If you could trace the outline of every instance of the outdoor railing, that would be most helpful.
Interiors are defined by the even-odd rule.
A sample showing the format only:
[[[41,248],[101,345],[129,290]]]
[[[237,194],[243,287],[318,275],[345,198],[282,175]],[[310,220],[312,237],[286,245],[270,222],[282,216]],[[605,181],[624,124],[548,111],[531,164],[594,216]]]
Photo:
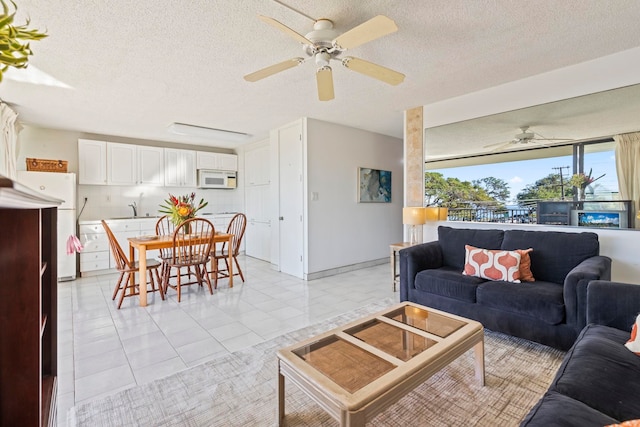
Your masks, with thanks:
[[[448,221],[469,221],[482,222],[505,223],[536,223],[536,212],[535,208],[520,208],[516,209],[502,208],[495,209],[479,208],[448,208]]]

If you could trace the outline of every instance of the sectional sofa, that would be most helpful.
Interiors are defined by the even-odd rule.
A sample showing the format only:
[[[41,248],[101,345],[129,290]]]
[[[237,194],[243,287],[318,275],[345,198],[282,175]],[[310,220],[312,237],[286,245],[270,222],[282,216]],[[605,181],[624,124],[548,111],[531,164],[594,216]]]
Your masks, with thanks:
[[[590,232],[572,233],[548,231],[464,229],[440,226],[438,230],[438,240],[413,246],[400,251],[400,300],[414,302],[479,321],[488,329],[520,337],[566,351],[571,347],[586,323],[587,284],[594,279],[611,280],[611,258],[600,256],[598,235]],[[516,283],[500,280],[492,280],[463,273],[465,266],[466,245],[484,249],[510,251],[532,249],[529,255],[531,272],[535,280]]]
[[[522,423],[520,427],[597,427],[616,424],[624,421],[640,419],[640,355],[633,353],[623,344],[631,338],[630,331],[640,310],[640,285],[601,281],[593,281],[587,287],[587,326],[583,329],[572,348],[566,355],[548,391],[532,409]]]

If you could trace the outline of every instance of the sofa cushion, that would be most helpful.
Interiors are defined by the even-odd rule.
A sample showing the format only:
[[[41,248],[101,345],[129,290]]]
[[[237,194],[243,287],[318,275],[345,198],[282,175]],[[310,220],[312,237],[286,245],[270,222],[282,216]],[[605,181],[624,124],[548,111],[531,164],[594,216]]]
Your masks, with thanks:
[[[629,336],[628,332],[605,326],[591,324],[584,328],[575,344],[565,358],[550,389],[581,401],[589,406],[618,420],[640,419],[640,358],[623,346]]]
[[[500,249],[504,234],[504,230],[491,230],[461,229],[443,226],[438,226],[438,240],[442,249],[443,261],[443,265],[447,266],[454,267],[460,272],[463,270],[465,259],[465,245],[470,245],[481,248],[492,249]]]
[[[486,281],[484,279],[472,276],[464,276],[458,269],[451,267],[444,267],[437,269],[430,269],[421,271],[416,275],[415,282],[415,286],[417,290],[464,301],[474,303],[476,302],[476,292],[477,286]]]
[[[540,320],[551,325],[555,325],[563,322],[565,318],[565,310],[562,286],[554,283],[540,281],[517,284],[501,281],[488,281],[478,286],[476,298],[478,303],[484,306],[533,318]]]
[[[576,233],[541,231],[507,230],[504,234],[504,238],[500,248],[507,250],[513,250],[525,248],[534,248],[530,254],[531,262],[531,271],[537,280],[563,284],[565,278],[570,271],[584,260],[599,254],[598,234],[589,232]]]
[[[493,280],[499,280],[511,282],[520,283],[520,268],[521,255],[516,251],[492,250],[479,248],[469,245],[465,245],[465,262],[463,274]]]
[[[520,427],[532,427],[536,426],[545,427],[551,426],[558,427],[601,427],[618,421],[588,406],[583,403],[553,391],[548,391],[543,397],[531,410],[527,416],[520,425]]]

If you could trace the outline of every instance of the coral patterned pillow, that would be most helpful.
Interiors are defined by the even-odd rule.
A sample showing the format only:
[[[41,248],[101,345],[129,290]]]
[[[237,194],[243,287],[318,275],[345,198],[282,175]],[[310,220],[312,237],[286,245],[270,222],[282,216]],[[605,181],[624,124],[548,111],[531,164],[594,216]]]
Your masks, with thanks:
[[[518,252],[521,256],[520,267],[519,266],[520,276],[520,281],[536,281],[532,273],[530,268],[531,266],[531,262],[529,253],[534,250],[531,248],[528,249],[518,249],[514,251]]]
[[[613,424],[605,426],[606,427],[640,427],[640,419],[635,419],[637,420],[631,420],[625,421],[619,424]]]
[[[639,332],[640,326],[640,315],[638,315],[632,329],[631,336],[625,345],[629,350],[635,353],[640,356],[640,336]]]
[[[519,268],[521,260],[521,256],[517,251],[493,250],[478,248],[469,245],[465,245],[465,264],[463,274],[493,280],[510,281],[508,282],[520,283],[520,273]]]

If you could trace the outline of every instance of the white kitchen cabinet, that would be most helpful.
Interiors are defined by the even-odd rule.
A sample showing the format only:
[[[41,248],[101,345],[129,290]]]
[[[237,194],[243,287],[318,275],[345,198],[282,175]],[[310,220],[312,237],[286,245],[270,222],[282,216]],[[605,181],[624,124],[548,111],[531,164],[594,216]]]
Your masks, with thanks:
[[[197,151],[197,156],[196,165],[197,169],[219,170],[230,171],[237,171],[238,167],[238,156],[234,154],[228,154]]]
[[[270,222],[262,222],[248,221],[245,234],[245,252],[247,256],[249,256],[266,261],[270,261],[271,231]]]
[[[100,271],[104,273],[109,273],[116,268],[115,261],[110,250],[108,239],[106,232],[100,221],[80,221],[80,239],[84,247],[83,251],[80,254],[80,271],[82,275],[93,272]],[[153,218],[142,217],[138,218],[113,220],[107,220],[107,223],[128,259],[130,257],[129,245],[128,238],[143,235],[150,235],[155,234],[155,224],[159,218]],[[155,258],[159,255],[159,251],[154,250],[152,251],[147,251],[147,258],[151,259]]]
[[[137,164],[137,183],[141,184],[157,186],[163,186],[165,178],[164,175],[164,149],[160,147],[146,146],[136,146]]]
[[[269,151],[269,144],[264,144],[256,147],[245,152],[245,167],[246,185],[268,185],[270,182]]]
[[[136,145],[115,143],[107,142],[107,185],[133,185],[137,184],[137,176]]]
[[[108,239],[103,227],[99,221],[81,221],[79,227],[80,239],[84,248],[80,253],[80,270],[81,274],[93,271],[104,270],[109,269],[109,248]]]
[[[104,141],[99,141],[78,139],[78,163],[79,167],[78,180],[78,184],[85,185],[107,185],[107,143]]]
[[[165,168],[164,172],[165,178],[164,182],[166,186],[181,186],[196,187],[196,152],[191,150],[185,150],[164,148],[164,158]]]

